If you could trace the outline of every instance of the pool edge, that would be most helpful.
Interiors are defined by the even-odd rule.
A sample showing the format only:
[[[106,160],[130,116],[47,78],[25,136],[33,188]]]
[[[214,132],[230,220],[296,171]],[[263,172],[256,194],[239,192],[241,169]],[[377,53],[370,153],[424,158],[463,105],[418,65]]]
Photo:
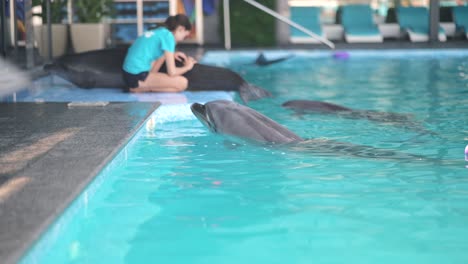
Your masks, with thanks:
[[[80,194],[95,178],[101,171],[133,137],[137,133],[154,111],[160,107],[161,103],[156,102],[152,103],[111,103],[112,108],[103,111],[101,115],[81,115],[81,118],[92,120],[84,120],[85,128],[80,131],[81,135],[73,136],[61,142],[33,161],[24,169],[12,174],[11,179],[25,175],[33,179],[31,182],[0,205],[2,213],[1,228],[6,231],[0,235],[0,256],[4,263],[17,263],[40,238],[54,222],[73,202]],[[64,159],[70,159],[70,148],[83,145],[78,151],[91,147],[98,153],[102,154],[95,164],[86,170],[70,172],[59,167],[59,173],[53,176],[40,174],[47,174],[49,164],[56,164],[48,170],[56,170],[60,163],[66,168],[68,164],[73,164],[72,168],[79,169],[86,165],[73,160],[57,160],[57,154]],[[37,104],[20,103],[16,104],[6,104],[10,107],[14,106],[29,107],[29,111],[48,104]],[[102,126],[101,138],[96,139],[96,135],[93,130],[97,126]],[[99,145],[94,143],[98,140],[103,140],[102,144],[115,143],[104,147],[104,152]],[[79,153],[72,153],[71,158],[87,154]],[[59,186],[67,186],[68,190],[61,190]],[[63,104],[53,103],[49,105],[62,106]],[[78,109],[74,112],[86,111],[86,109]],[[39,168],[46,168],[42,171],[33,171]],[[43,122],[43,127],[51,123]],[[48,193],[56,190],[56,194]],[[19,217],[18,212],[24,215]],[[121,124],[122,120],[127,123]],[[63,122],[59,118],[58,122]],[[93,155],[90,159],[95,159]],[[51,162],[51,158],[56,160]]]

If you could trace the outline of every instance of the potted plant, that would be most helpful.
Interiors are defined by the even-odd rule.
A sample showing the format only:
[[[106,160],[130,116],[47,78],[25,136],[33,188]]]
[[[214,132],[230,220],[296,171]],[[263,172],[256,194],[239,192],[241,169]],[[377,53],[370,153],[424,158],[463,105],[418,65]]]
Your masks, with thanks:
[[[52,39],[52,56],[57,57],[63,55],[65,52],[67,47],[68,41],[67,35],[68,31],[67,25],[63,23],[66,16],[66,10],[67,0],[53,0],[50,4]],[[42,24],[36,25],[34,27],[34,32],[35,44],[39,50],[39,54],[44,57],[48,56],[48,30],[47,23],[48,19],[47,17],[46,0],[33,0],[32,2],[33,10],[40,6],[39,11],[33,13],[34,16],[42,18]]]
[[[110,37],[110,25],[104,21],[104,19],[112,16],[113,12],[113,0],[74,0],[74,12],[77,22],[71,24],[71,38],[75,52],[82,52],[92,50],[106,48],[106,42]]]

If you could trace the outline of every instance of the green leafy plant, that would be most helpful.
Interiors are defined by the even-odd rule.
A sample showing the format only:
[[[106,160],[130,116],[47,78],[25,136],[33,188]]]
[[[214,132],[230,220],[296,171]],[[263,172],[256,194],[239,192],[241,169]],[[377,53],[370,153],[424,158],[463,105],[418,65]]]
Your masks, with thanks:
[[[230,21],[232,46],[274,46],[276,43],[276,29],[275,18],[251,5],[243,1],[230,1]],[[275,10],[276,0],[260,0],[259,3],[266,6],[271,9]],[[220,12],[219,10],[221,24],[220,28],[223,32],[224,27],[223,24],[223,4],[220,4]]]
[[[66,12],[67,0],[53,0],[50,4],[51,19],[51,23],[62,23],[62,22],[66,15]],[[33,13],[34,16],[38,16],[42,18],[43,24],[47,23],[47,13],[46,0],[33,0],[32,2],[32,6],[37,6],[41,5],[42,11],[38,13]]]
[[[84,23],[100,23],[104,17],[111,17],[114,13],[114,9],[113,0],[74,0],[74,12],[77,18],[77,22]]]

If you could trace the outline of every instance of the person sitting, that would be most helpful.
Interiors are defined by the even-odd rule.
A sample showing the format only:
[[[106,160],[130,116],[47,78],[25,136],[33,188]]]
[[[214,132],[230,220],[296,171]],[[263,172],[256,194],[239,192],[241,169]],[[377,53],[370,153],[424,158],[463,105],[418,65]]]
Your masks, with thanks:
[[[191,70],[196,62],[194,58],[188,56],[182,52],[175,51],[175,44],[183,40],[190,34],[191,24],[188,17],[179,13],[178,15],[168,17],[165,22],[165,26],[161,27],[145,32],[139,37],[135,41],[128,50],[123,65],[123,78],[125,82],[127,91],[135,93],[148,92],[181,92],[188,88],[188,80],[182,75]],[[183,63],[183,67],[176,67],[175,59]],[[165,63],[166,72],[159,72]]]

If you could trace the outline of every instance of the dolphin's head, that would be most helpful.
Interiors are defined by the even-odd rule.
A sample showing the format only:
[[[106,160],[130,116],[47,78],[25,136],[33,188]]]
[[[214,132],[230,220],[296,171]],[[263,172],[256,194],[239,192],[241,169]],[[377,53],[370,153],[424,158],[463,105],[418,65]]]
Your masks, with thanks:
[[[213,132],[223,134],[249,139],[262,142],[285,143],[302,140],[300,137],[274,121],[251,108],[228,100],[217,100],[206,103],[205,105],[197,103],[192,104],[191,109],[195,116],[208,128]]]
[[[211,131],[216,133],[217,132],[216,127],[216,123],[212,122],[212,118],[210,118],[210,113],[205,105],[197,103],[193,103],[191,106],[191,110],[192,112],[203,125],[207,127]]]
[[[194,115],[198,118],[201,123],[213,132],[220,133],[237,134],[236,129],[241,123],[247,119],[251,119],[250,114],[248,113],[255,111],[247,107],[232,101],[224,100],[216,100],[203,104],[195,103],[191,105],[191,109]]]

